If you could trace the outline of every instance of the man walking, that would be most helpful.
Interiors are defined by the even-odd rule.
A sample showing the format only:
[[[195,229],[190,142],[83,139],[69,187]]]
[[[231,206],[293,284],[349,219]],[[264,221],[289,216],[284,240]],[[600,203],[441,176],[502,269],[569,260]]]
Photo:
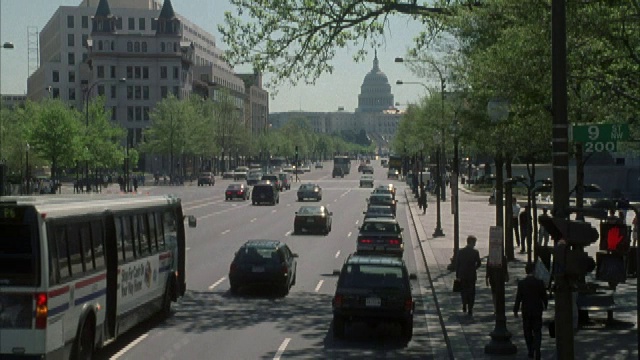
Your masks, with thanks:
[[[518,282],[516,299],[513,311],[516,318],[520,309],[520,305],[522,302],[522,321],[525,340],[527,346],[529,358],[533,358],[540,359],[542,316],[543,311],[547,308],[548,300],[545,286],[543,281],[534,277],[533,272],[535,267],[534,263],[528,263],[525,267],[526,277]]]
[[[477,270],[481,265],[481,261],[478,250],[474,248],[478,239],[472,235],[467,236],[467,246],[459,250],[457,255],[458,257],[456,264],[456,278],[460,281],[461,287],[461,298],[463,306],[463,312],[469,312],[467,313],[472,316],[475,299],[475,288],[477,277]]]
[[[527,249],[531,247],[532,223],[530,215],[530,209],[529,205],[526,205],[523,211],[519,215],[520,236],[521,242],[521,249],[520,253],[522,254],[526,253]]]
[[[424,214],[426,213],[427,205],[427,196],[425,187],[424,183],[421,183],[420,185],[419,198],[418,203],[420,208],[422,208]]]
[[[513,197],[512,202],[512,221],[511,223],[512,229],[515,234],[516,246],[519,247],[520,245],[519,226],[518,221],[518,217],[520,213],[520,207],[517,202],[517,198]]]

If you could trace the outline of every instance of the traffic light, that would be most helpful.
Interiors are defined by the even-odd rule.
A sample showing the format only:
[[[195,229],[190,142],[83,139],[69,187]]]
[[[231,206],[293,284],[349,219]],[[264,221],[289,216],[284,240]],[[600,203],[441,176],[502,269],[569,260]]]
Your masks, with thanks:
[[[577,246],[570,249],[566,252],[566,260],[565,258],[566,269],[565,267],[566,274],[581,277],[594,270],[596,266],[595,260],[586,253],[581,246]]]
[[[601,239],[600,240],[600,250],[604,250],[619,253],[625,253],[629,250],[630,244],[630,240],[628,228],[625,224],[617,223],[601,223],[600,228]]]
[[[564,239],[568,245],[579,246],[587,246],[597,241],[599,236],[598,231],[588,223],[580,221],[576,221],[559,218],[553,218],[547,215],[541,215],[539,218],[539,222],[548,232],[553,239],[556,240]]]

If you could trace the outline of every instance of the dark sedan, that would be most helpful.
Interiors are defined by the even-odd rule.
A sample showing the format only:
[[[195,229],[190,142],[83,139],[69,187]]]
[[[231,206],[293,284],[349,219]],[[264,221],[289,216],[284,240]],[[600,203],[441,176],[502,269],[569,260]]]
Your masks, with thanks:
[[[391,194],[371,194],[369,198],[367,199],[367,203],[370,205],[381,205],[390,206],[393,210],[394,216],[396,213],[396,202]]]
[[[379,205],[369,205],[365,212],[363,210],[364,218],[365,219],[376,217],[387,218],[395,218],[395,215],[391,206]]]
[[[244,243],[236,253],[229,269],[230,293],[237,294],[242,287],[255,286],[261,285],[277,289],[283,296],[287,295],[291,286],[295,285],[296,279],[297,259],[298,255],[293,253],[285,243],[275,240],[251,240]]]
[[[249,200],[249,187],[244,184],[237,183],[233,183],[228,186],[225,192],[225,200],[239,199],[244,200]]]
[[[331,231],[332,225],[332,212],[330,212],[326,206],[303,206],[295,213],[294,224],[294,234],[299,234],[304,231],[313,232],[317,232],[326,235]]]
[[[317,201],[322,201],[322,189],[319,185],[315,184],[307,183],[309,184],[304,184],[300,185],[299,190],[298,188],[297,195],[298,201],[303,201],[306,199],[313,199]]]
[[[403,230],[395,219],[389,218],[370,218],[363,221],[362,225],[359,229],[357,240],[356,250],[360,254],[372,253],[377,254],[390,254],[402,256],[404,249],[403,237],[402,232]]]
[[[395,191],[394,191],[387,186],[386,185],[382,185],[377,187],[372,191],[372,194],[390,194],[395,201]]]

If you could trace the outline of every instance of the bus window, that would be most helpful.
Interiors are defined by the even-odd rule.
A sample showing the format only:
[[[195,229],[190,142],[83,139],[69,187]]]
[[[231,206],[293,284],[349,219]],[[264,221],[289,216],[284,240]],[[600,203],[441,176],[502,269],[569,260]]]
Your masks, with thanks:
[[[92,244],[90,224],[88,223],[79,224],[80,238],[82,245],[83,259],[85,271],[91,271],[95,269],[95,262],[93,258],[93,248]]]
[[[148,256],[150,253],[149,241],[148,230],[146,219],[146,214],[139,214],[137,217],[137,225],[138,223],[137,232],[138,238],[140,245],[140,257]]]
[[[80,238],[79,227],[77,224],[68,224],[67,227],[67,243],[68,249],[69,259],[71,266],[71,276],[81,275],[85,270],[84,267],[82,250]]]
[[[164,211],[164,217],[163,221],[164,225],[164,232],[166,245],[171,248],[175,248],[177,245],[177,232],[175,216],[173,212],[169,211]]]
[[[55,227],[55,241],[56,243],[58,260],[60,277],[60,281],[63,282],[70,277],[71,272],[70,263],[68,255],[66,229],[64,225],[60,225]]]
[[[163,221],[162,214],[160,213],[155,213],[155,217],[156,219],[158,244],[159,251],[164,251],[165,249],[165,234]]]
[[[120,217],[114,217],[116,236],[116,244],[118,253],[118,257],[120,263],[125,261],[125,253],[123,243],[124,245],[124,232],[122,223],[123,219]]]
[[[39,278],[37,272],[37,268],[38,247],[34,243],[33,234],[29,225],[17,224],[3,224],[0,224],[0,279],[2,284],[28,286],[35,286]],[[2,326],[2,304],[0,301],[0,329]]]
[[[155,222],[156,218],[154,213],[148,213],[147,216],[149,228],[149,237],[152,254],[158,252],[158,248],[157,235],[156,230],[157,230]]]
[[[136,253],[132,235],[131,234],[132,229],[131,226],[131,218],[128,216],[123,216],[122,218],[123,224],[122,229],[123,227],[123,239],[125,259],[127,261],[135,259]]]
[[[60,279],[59,272],[59,267],[58,260],[56,243],[54,233],[52,229],[48,225],[47,238],[48,253],[49,273],[49,286],[52,286],[58,284]]]
[[[95,268],[99,270],[103,269],[105,266],[104,243],[103,229],[101,221],[92,221],[91,224],[92,242],[95,264]],[[120,238],[117,238],[118,244],[118,252],[121,253]]]

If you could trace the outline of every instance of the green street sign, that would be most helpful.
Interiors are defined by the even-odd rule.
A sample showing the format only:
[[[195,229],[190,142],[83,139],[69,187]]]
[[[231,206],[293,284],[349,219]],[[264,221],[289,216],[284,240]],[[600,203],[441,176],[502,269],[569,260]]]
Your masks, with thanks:
[[[601,152],[606,151],[613,152],[617,151],[617,141],[625,141],[629,139],[629,128],[628,124],[587,124],[585,125],[574,125],[572,129],[572,138],[574,142],[584,143],[584,148],[585,152]]]

